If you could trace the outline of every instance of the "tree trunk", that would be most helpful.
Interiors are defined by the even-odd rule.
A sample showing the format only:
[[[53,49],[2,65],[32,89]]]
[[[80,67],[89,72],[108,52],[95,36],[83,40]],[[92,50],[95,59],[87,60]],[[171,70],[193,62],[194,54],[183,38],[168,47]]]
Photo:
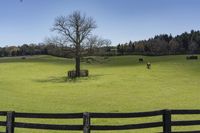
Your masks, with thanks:
[[[76,46],[76,56],[75,61],[76,59],[76,66],[75,64],[76,70],[76,77],[80,77],[80,56],[81,58],[80,49],[80,43],[77,43]]]
[[[76,77],[80,77],[80,56],[77,56],[76,59]]]

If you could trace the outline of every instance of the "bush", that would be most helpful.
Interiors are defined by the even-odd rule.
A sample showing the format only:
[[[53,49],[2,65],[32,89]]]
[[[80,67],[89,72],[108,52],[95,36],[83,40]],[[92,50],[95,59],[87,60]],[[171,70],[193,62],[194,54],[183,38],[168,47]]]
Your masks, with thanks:
[[[26,57],[21,57],[21,59],[26,59]]]
[[[186,59],[189,60],[197,60],[198,58],[198,56],[197,56],[191,55],[193,56],[186,56]]]

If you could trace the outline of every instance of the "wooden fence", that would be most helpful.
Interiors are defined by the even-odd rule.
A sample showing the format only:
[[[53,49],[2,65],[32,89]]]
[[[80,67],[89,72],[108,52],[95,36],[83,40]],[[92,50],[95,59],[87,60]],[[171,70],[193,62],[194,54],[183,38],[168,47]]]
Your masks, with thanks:
[[[57,114],[29,113],[7,112],[0,112],[0,116],[4,116],[6,117],[6,121],[0,121],[0,126],[2,126],[6,127],[6,132],[3,133],[14,133],[14,129],[17,128],[41,129],[46,130],[56,130],[77,131],[81,131],[84,133],[90,133],[91,131],[95,131],[100,130],[98,131],[119,130],[127,130],[142,129],[149,128],[162,127],[163,129],[163,133],[186,133],[186,131],[173,132],[172,130],[172,126],[183,126],[200,125],[200,120],[174,121],[171,120],[172,115],[187,115],[200,114],[200,110],[161,110],[157,111],[146,112],[128,113],[79,113]],[[148,117],[152,117],[154,116],[162,116],[162,121],[157,122],[145,123],[136,124],[120,125],[92,125],[91,123],[91,119],[94,118],[133,118]],[[83,119],[83,124],[81,125],[67,125],[47,124],[25,123],[19,122],[15,122],[15,118],[33,118],[54,119]],[[200,129],[199,131],[187,131],[187,133],[200,133]]]

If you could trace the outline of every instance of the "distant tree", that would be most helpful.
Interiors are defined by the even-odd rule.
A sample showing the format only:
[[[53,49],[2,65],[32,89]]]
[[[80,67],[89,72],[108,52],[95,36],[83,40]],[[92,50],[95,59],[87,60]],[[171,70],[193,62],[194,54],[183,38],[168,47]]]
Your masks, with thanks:
[[[0,57],[4,56],[3,55],[3,48],[0,47]]]
[[[66,50],[71,50],[73,51],[67,51],[68,53],[73,54],[74,54],[74,51],[72,49],[67,49],[67,40],[65,40],[65,38],[57,36],[53,36],[51,37],[45,38],[45,42],[47,50],[47,53],[48,51],[50,55],[52,55],[62,57],[66,57]],[[71,57],[74,55],[69,56]]]
[[[127,52],[129,53],[134,52],[135,46],[133,42],[131,41],[130,40],[128,44],[128,48]]]
[[[194,41],[191,41],[189,44],[189,49],[188,47],[189,50],[190,55],[191,54],[195,54],[198,48],[198,44]]]
[[[93,36],[89,37],[86,43],[85,42],[85,47],[88,53],[86,54],[89,55],[101,55],[106,54],[106,51],[108,51],[111,44],[111,41],[108,39],[104,39],[99,37],[95,35],[96,36]]]
[[[169,43],[164,39],[156,39],[152,40],[152,49],[151,52],[152,50],[152,55],[165,55],[169,53]]]
[[[52,44],[62,48],[66,45],[67,45],[67,40],[65,40],[65,38],[57,36],[51,36],[53,37],[49,37],[45,38],[44,43],[45,41],[45,44],[49,45],[47,44]]]
[[[89,55],[93,55],[94,54],[96,49],[97,49],[98,45],[97,47],[98,40],[98,36],[90,36],[92,37],[88,38],[88,40],[85,45],[85,46],[87,50],[87,54]]]
[[[99,38],[97,43],[98,51],[99,55],[104,55],[108,52],[110,51],[110,46],[112,42],[110,41],[112,40]]]
[[[125,49],[124,48],[124,44],[118,44],[117,47],[117,51],[119,55],[124,55]]]
[[[75,48],[75,57],[74,55],[76,62],[75,68],[76,70],[76,76],[79,77],[80,77],[80,66],[81,50],[85,40],[89,37],[92,31],[92,30],[96,28],[96,24],[92,17],[85,17],[87,16],[80,13],[82,12],[78,11],[76,11],[71,14],[72,15],[66,16],[61,16],[56,18],[55,23],[53,27],[53,31],[57,31],[68,43],[70,43],[73,48]]]
[[[139,41],[141,42],[136,42],[135,46],[135,50],[136,54],[144,54],[145,50],[145,44],[144,46],[145,42],[146,41]]]
[[[173,54],[176,54],[176,51],[177,53],[180,46],[179,42],[177,41],[175,40],[177,39],[172,39],[169,43],[170,48],[170,52]]]
[[[189,47],[189,43],[191,39],[190,40],[190,35],[186,32],[184,33],[179,36],[179,40],[182,45],[182,49],[183,48],[185,52],[187,52]]]
[[[21,46],[21,50],[22,56],[27,55],[29,55],[29,50],[28,46],[29,48],[28,44],[24,44]]]

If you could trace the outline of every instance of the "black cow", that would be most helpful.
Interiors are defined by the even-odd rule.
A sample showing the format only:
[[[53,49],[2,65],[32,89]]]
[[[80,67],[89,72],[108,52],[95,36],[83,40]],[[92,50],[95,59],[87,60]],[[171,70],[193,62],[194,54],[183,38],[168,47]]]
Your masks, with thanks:
[[[139,58],[139,62],[143,62],[145,60],[143,58]]]

